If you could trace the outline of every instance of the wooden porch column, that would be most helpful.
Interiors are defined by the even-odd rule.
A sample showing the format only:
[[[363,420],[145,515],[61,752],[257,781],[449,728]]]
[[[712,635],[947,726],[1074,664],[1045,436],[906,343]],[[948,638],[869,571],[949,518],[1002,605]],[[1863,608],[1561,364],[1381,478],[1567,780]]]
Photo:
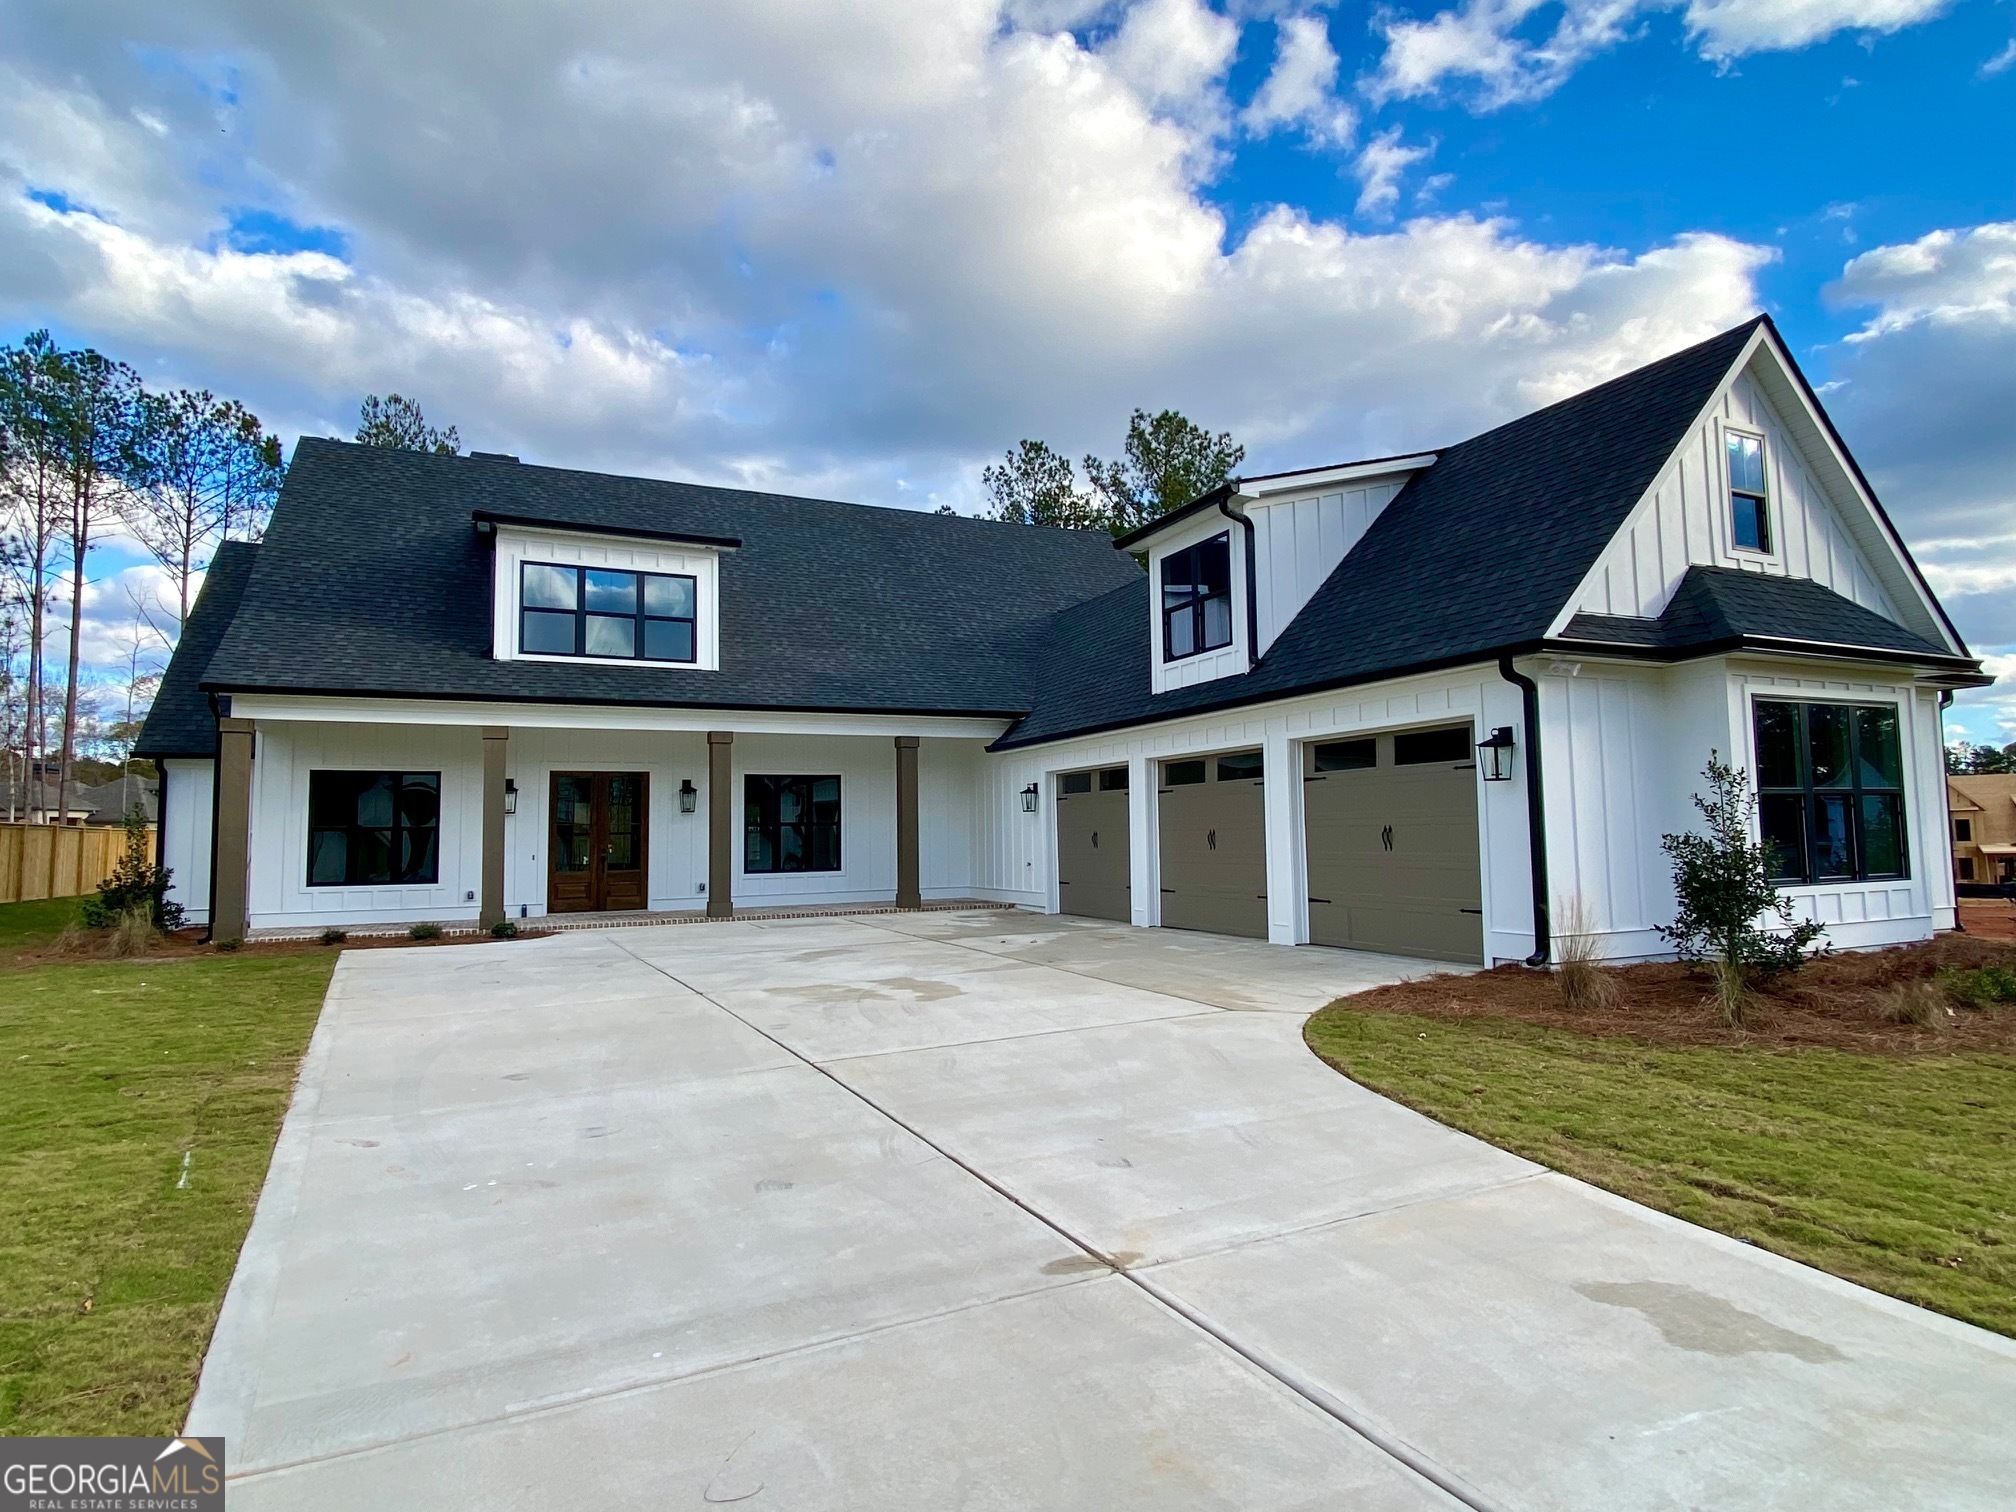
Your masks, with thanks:
[[[242,943],[248,928],[249,831],[254,749],[254,721],[242,718],[220,717],[214,833],[215,856],[212,878],[210,937],[214,943]]]
[[[894,738],[896,761],[896,799],[897,907],[904,909],[921,909],[919,850],[919,795],[918,764],[919,736],[898,736]]]
[[[707,916],[715,918],[730,918],[733,913],[733,844],[734,838],[733,731],[709,731],[708,736],[708,798],[709,810],[708,891]]]
[[[509,727],[481,727],[483,782],[479,927],[489,930],[505,919],[505,865],[506,833],[505,788]]]

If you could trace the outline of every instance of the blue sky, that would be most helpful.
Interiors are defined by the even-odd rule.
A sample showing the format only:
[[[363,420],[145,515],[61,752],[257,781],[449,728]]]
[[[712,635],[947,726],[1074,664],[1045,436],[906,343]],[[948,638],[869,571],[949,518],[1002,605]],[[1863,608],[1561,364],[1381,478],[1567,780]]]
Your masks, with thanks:
[[[600,0],[518,14],[417,0],[188,0],[178,4],[0,2],[0,329],[50,328],[130,359],[155,383],[199,383],[242,398],[285,435],[349,432],[364,392],[402,390],[475,445],[547,460],[922,506],[978,507],[980,467],[1024,434],[1110,454],[1132,407],[1173,404],[1247,442],[1252,467],[1293,467],[1450,440],[1770,309],[1976,649],[2016,676],[2016,9],[2008,0],[1486,0],[1384,7],[1206,0],[862,0],[849,6],[698,0],[667,8]],[[2016,739],[2016,687],[2008,681],[1956,709],[1956,733]],[[147,573],[116,544],[95,567],[101,621]]]

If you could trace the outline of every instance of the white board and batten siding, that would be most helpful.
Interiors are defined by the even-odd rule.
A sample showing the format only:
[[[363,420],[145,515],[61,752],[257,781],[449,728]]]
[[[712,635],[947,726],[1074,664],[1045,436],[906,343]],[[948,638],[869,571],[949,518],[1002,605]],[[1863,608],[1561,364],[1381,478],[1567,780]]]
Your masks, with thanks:
[[[260,721],[254,770],[251,927],[470,921],[479,912],[482,778],[480,732],[471,726]],[[653,911],[699,911],[707,904],[708,763],[704,731],[585,731],[518,726],[509,739],[506,772],[517,788],[517,811],[506,818],[505,904],[510,916],[542,917],[546,910],[551,780],[555,772],[643,772],[649,778],[647,899]],[[735,904],[744,908],[888,902],[895,895],[895,751],[890,737],[744,733],[734,741],[734,797],[738,812],[744,774],[838,775],[842,783],[842,870],[828,873],[744,874],[739,824],[734,835]],[[408,886],[308,887],[308,773],[326,769],[432,771],[442,776],[438,882]],[[973,896],[973,861],[984,816],[994,809],[981,795],[981,739],[926,737],[919,747],[920,887],[927,900]],[[184,764],[202,775],[170,774],[170,847],[207,904],[211,787],[208,762]],[[678,795],[684,780],[695,785],[695,813],[680,813]]]
[[[1406,483],[1410,474],[1398,473],[1309,490],[1263,494],[1245,505],[1254,526],[1258,638],[1261,655],[1266,652]]]
[[[1755,771],[1753,699],[1760,697],[1894,703],[1900,708],[1911,876],[1901,879],[1785,887],[1798,913],[1828,925],[1828,943],[1850,949],[1920,938],[1953,924],[1953,895],[1946,854],[1943,764],[1937,694],[1900,680],[1823,676],[1810,667],[1716,659],[1666,668],[1585,662],[1534,666],[1541,691],[1550,889],[1558,929],[1577,904],[1605,954],[1614,959],[1655,958],[1672,953],[1656,926],[1672,923],[1674,908],[1670,860],[1660,845],[1665,834],[1699,829],[1703,820],[1689,799],[1706,786],[1701,773],[1712,750],[1746,771]]]
[[[1836,475],[1832,494],[1821,478],[1841,471],[1831,458],[1809,456],[1766,393],[1760,362],[1776,362],[1765,353],[1722,391],[1712,411],[1686,438],[1634,515],[1603,553],[1574,601],[1571,612],[1655,619],[1668,604],[1689,566],[1706,565],[1811,579],[1869,610],[1938,638],[1906,584],[1896,581],[1903,570],[1887,553],[1865,552],[1836,499],[1851,485]],[[1725,440],[1732,429],[1764,438],[1772,550],[1764,554],[1733,545]]]
[[[167,899],[183,907],[185,924],[208,924],[212,851],[212,823],[215,777],[213,761],[206,759],[167,759],[162,763],[165,777],[161,822],[161,864],[172,872]]]

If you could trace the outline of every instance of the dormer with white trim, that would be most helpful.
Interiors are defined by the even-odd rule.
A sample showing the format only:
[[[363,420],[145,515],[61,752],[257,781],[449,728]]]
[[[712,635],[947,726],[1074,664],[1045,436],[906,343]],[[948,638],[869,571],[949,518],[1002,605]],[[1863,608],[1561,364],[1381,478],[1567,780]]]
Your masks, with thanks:
[[[715,670],[720,666],[719,556],[741,544],[733,539],[581,526],[478,511],[475,528],[493,539],[493,656],[499,660]]]
[[[1147,551],[1151,682],[1157,694],[1245,673],[1255,665],[1411,477],[1435,462],[1434,453],[1423,453],[1236,479],[1116,540],[1119,549]]]

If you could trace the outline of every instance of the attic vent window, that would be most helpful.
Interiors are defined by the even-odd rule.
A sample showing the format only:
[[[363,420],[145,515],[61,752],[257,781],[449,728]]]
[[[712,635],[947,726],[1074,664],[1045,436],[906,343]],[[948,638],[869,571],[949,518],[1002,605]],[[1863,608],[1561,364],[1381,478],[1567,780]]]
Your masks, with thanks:
[[[1232,640],[1232,612],[1230,538],[1227,531],[1162,559],[1161,577],[1164,661],[1173,661],[1228,646]]]
[[[1726,435],[1733,543],[1739,549],[1767,554],[1772,549],[1762,437],[1729,430]]]

